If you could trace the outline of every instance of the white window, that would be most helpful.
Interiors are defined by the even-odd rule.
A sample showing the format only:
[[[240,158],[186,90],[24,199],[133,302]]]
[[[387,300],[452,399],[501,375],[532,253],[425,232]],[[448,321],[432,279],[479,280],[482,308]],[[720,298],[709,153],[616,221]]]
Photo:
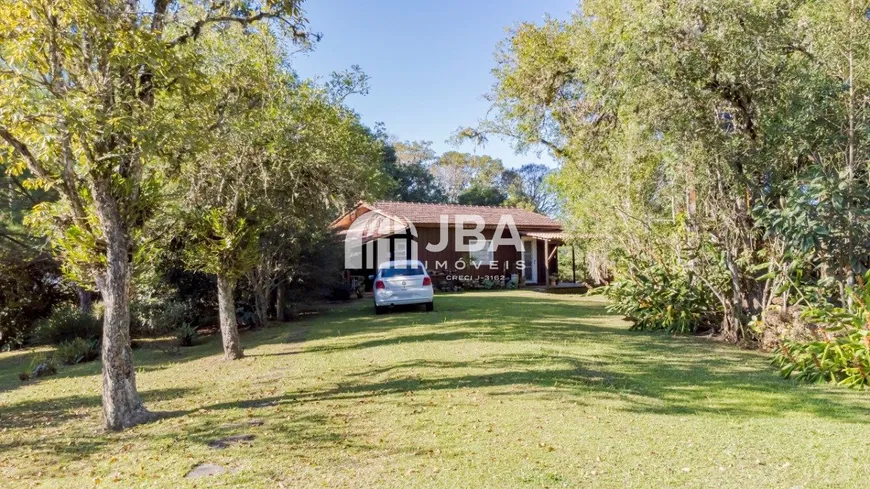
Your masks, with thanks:
[[[469,257],[472,265],[481,266],[488,266],[491,261],[494,261],[494,253],[492,244],[492,240],[477,240],[473,239],[469,241],[469,249],[476,249],[480,247],[483,242],[483,248],[477,251],[469,251]]]

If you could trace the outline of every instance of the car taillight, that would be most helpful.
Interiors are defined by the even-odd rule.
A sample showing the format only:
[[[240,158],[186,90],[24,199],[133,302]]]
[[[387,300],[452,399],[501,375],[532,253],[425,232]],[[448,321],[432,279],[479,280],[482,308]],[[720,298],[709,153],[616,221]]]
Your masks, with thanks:
[[[377,280],[375,283],[375,288],[378,289],[385,289],[385,285],[384,281],[380,280]]]
[[[422,285],[425,286],[429,286],[432,284],[431,279],[431,278],[427,276],[425,277],[424,277]]]

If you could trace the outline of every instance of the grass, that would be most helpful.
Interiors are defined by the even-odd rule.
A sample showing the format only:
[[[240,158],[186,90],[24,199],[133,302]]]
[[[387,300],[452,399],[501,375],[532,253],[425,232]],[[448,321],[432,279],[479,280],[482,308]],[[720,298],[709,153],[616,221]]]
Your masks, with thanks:
[[[779,379],[767,356],[700,339],[629,331],[625,322],[606,313],[603,299],[548,295],[522,291],[438,296],[434,313],[406,312],[375,317],[368,301],[351,302],[312,319],[243,335],[247,358],[231,363],[221,361],[218,337],[175,357],[147,348],[136,350],[139,389],[150,410],[162,412],[162,420],[120,433],[100,432],[99,363],[60,367],[57,376],[19,385],[16,373],[29,365],[29,353],[0,354],[0,479],[3,487],[388,487],[863,487],[870,476],[870,394],[824,385],[803,385]],[[184,479],[191,467],[206,462],[225,466],[230,472],[207,479]],[[214,439],[242,434],[254,435],[254,440],[218,451],[206,445]],[[240,424],[253,418],[263,421],[261,426]]]

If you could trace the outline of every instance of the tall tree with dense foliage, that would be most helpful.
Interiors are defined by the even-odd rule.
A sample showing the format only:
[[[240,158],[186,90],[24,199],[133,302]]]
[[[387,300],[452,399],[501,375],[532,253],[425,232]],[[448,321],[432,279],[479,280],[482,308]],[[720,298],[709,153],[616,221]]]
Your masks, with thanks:
[[[429,141],[397,142],[384,141],[383,162],[385,174],[392,182],[385,198],[393,200],[407,202],[436,203],[445,201],[444,191],[430,170],[430,166],[436,157]]]
[[[187,106],[164,102],[178,93],[195,100],[204,82],[195,46],[205,28],[214,25],[250,25],[258,21],[275,20],[276,28],[304,38],[304,23],[296,0],[276,2],[156,1],[150,9],[136,1],[84,1],[2,0],[0,26],[0,138],[12,158],[12,173],[28,169],[33,176],[31,185],[55,188],[62,197],[56,204],[36,206],[34,220],[41,220],[52,233],[52,242],[66,260],[67,270],[83,281],[93,281],[102,294],[105,306],[102,346],[104,423],[108,429],[121,429],[152,419],[137,393],[129,332],[129,296],[132,268],[141,229],[157,205],[164,176],[161,163],[180,156],[163,148],[176,149],[197,138],[182,121],[193,116]]]
[[[243,354],[237,327],[235,292],[238,281],[244,277],[254,297],[256,322],[265,326],[271,293],[282,278],[300,234],[326,228],[333,213],[374,192],[380,179],[380,143],[343,103],[349,94],[367,92],[365,75],[356,69],[351,73],[336,73],[326,88],[298,81],[295,75],[282,67],[285,56],[279,43],[269,31],[232,27],[202,34],[204,73],[211,79],[210,99],[203,104],[204,109],[217,108],[211,114],[205,113],[201,123],[214,135],[198,154],[185,163],[178,185],[184,195],[179,207],[192,232],[186,256],[190,266],[217,276],[219,318],[226,359],[240,359]]]
[[[474,188],[472,200],[477,199],[477,196],[484,196],[491,201],[495,193],[502,194],[504,167],[502,161],[487,155],[473,155],[452,150],[441,155],[432,163],[430,170],[444,190],[449,202],[458,202],[460,195]],[[504,200],[503,196],[499,201]]]
[[[528,163],[515,170],[508,177],[508,198],[503,205],[518,207],[523,207],[535,212],[551,215],[557,211],[558,198],[549,180],[554,171],[546,165],[533,163]]]
[[[519,149],[546,147],[562,164],[556,183],[572,227],[590,238],[586,247],[608,255],[624,278],[639,285],[620,293],[629,300],[639,300],[626,291],[644,291],[643,282],[678,283],[682,289],[705,288],[712,303],[694,302],[695,306],[719,316],[723,336],[732,341],[745,336],[749,323],[760,316],[790,280],[787,274],[797,254],[808,254],[826,277],[846,285],[866,266],[865,212],[868,151],[866,102],[868,81],[866,37],[870,30],[866,1],[766,1],[682,2],[596,0],[584,2],[573,20],[520,25],[497,53],[497,83],[491,98],[496,116],[462,135],[481,138],[492,132],[514,138]],[[664,289],[657,301],[667,301],[670,293]],[[848,300],[842,286],[837,300]]]

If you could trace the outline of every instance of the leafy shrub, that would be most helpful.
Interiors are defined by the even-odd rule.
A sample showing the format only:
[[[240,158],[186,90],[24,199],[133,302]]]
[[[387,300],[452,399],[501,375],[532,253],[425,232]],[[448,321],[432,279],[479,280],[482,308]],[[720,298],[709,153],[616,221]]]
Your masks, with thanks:
[[[136,302],[131,305],[131,336],[140,337],[158,336],[173,333],[184,325],[192,321],[193,312],[191,307],[187,302],[175,300],[168,300],[162,303],[152,303]]]
[[[834,337],[812,342],[784,342],[774,357],[774,362],[780,366],[783,377],[788,378],[795,372],[797,379],[812,382],[832,382],[845,386],[862,388],[870,386],[870,331],[864,329],[845,336]]]
[[[32,357],[30,364],[31,373],[25,376],[28,378],[33,378],[56,374],[57,369],[53,355],[47,355],[43,352]],[[19,374],[19,378],[23,381],[21,373]]]
[[[191,307],[185,302],[176,301],[166,302],[163,308],[159,309],[152,318],[152,322],[154,330],[175,331],[189,323],[191,318],[192,312]]]
[[[602,292],[612,301],[608,308],[610,312],[621,314],[634,323],[631,329],[644,330],[662,329],[672,333],[685,333],[706,329],[713,326],[717,314],[714,307],[715,302],[711,294],[702,284],[692,281],[689,274],[682,270],[674,271],[659,264],[653,264],[627,277],[620,279],[603,288]]]
[[[0,248],[0,350],[9,350],[21,347],[31,338],[39,321],[49,316],[52,308],[61,303],[73,300],[74,296],[67,282],[63,279],[58,262],[49,256],[21,251]]]
[[[64,305],[56,308],[49,317],[39,322],[36,329],[35,336],[37,340],[43,343],[58,344],[80,338],[89,340],[100,338],[102,331],[102,326],[101,322],[89,314],[82,312],[72,305]]]
[[[193,346],[194,341],[197,335],[197,329],[189,323],[184,323],[177,329],[175,333],[176,337],[179,341],[180,346],[186,347]]]
[[[75,338],[75,339],[58,344],[55,354],[60,360],[64,364],[70,365],[92,361],[99,357],[100,351],[100,345],[99,341],[92,339]]]
[[[823,382],[828,381],[851,387],[863,388],[870,385],[870,283],[870,271],[856,288],[847,290],[847,294],[851,299],[853,308],[838,306],[825,302],[805,310],[803,317],[819,325],[816,341],[783,341],[772,361],[780,367],[783,377],[788,378],[795,373],[797,379],[812,382]]]

